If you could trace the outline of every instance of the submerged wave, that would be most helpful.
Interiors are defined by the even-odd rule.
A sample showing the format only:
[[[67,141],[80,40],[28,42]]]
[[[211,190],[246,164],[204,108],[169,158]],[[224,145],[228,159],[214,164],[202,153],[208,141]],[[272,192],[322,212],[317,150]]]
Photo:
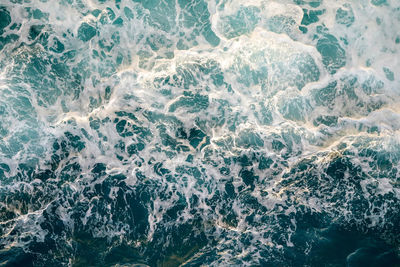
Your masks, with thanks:
[[[400,266],[400,90],[400,3],[396,0],[289,0],[131,0],[59,0],[2,0],[0,7],[0,264],[7,266],[394,266]]]

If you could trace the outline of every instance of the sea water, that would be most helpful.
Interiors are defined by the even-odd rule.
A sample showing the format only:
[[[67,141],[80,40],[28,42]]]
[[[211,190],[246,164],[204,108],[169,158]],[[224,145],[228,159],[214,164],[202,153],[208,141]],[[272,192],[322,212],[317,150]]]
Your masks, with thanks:
[[[8,266],[400,266],[400,0],[114,0],[0,0],[0,265]]]

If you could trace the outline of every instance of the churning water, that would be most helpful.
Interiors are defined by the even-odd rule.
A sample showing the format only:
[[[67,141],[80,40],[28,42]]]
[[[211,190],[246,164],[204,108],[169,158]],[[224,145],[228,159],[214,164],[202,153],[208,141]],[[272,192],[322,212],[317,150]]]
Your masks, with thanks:
[[[23,0],[0,0],[0,266],[392,266],[400,265],[400,0]]]

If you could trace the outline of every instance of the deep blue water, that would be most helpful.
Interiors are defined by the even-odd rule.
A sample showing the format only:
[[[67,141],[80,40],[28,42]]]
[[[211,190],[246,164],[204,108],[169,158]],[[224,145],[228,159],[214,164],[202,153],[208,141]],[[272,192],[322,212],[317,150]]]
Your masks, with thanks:
[[[400,266],[400,4],[397,0],[80,0],[0,0],[0,266],[338,266],[359,267],[372,266]]]

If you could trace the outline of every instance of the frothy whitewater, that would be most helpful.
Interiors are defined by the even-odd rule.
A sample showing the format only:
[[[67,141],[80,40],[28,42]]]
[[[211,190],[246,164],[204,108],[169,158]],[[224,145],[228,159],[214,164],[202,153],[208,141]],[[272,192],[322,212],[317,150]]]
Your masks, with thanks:
[[[394,0],[99,0],[0,0],[0,266],[358,266],[400,266],[400,1]]]

